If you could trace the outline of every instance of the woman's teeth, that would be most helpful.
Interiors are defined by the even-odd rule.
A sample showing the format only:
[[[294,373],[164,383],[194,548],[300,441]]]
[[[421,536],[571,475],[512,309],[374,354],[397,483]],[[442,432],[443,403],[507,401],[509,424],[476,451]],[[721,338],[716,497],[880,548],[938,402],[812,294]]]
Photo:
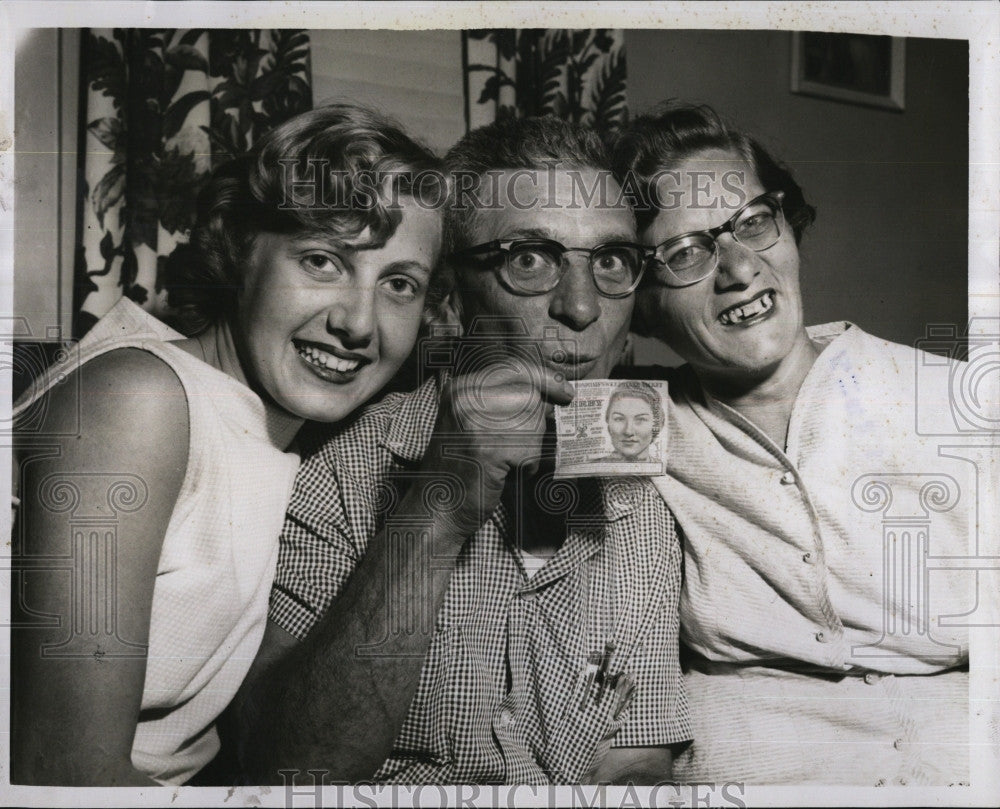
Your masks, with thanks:
[[[742,306],[727,310],[721,314],[719,318],[723,325],[730,325],[744,321],[768,311],[774,306],[774,292],[768,292]]]
[[[345,373],[353,371],[361,365],[360,361],[343,359],[314,347],[314,346],[307,345],[298,347],[299,354],[310,363],[334,371]]]

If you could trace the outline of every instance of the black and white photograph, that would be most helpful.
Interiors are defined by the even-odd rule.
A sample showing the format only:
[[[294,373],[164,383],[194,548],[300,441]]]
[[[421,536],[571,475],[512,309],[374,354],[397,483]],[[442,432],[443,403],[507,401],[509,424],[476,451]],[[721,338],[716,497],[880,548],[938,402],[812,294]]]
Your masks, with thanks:
[[[668,400],[666,383],[658,380],[586,380],[574,382],[575,394],[570,404],[555,407],[556,436],[557,444],[554,477],[597,477],[642,475],[659,476],[665,474],[667,449],[666,415],[664,403]]]
[[[12,501],[1,593],[0,805],[295,806],[993,806],[1000,802],[1000,311],[1000,7],[993,3],[393,2],[6,2],[0,5],[0,216],[4,429]]]

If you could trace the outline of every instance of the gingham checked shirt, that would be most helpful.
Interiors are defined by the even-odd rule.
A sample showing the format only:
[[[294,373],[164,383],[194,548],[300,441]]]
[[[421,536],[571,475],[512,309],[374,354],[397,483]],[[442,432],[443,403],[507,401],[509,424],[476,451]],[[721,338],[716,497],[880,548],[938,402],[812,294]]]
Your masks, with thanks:
[[[678,660],[678,607],[682,559],[672,517],[648,480],[582,480],[577,499],[557,480],[541,496],[567,512],[567,538],[556,555],[528,580],[519,554],[512,550],[512,515],[501,506],[463,548],[452,573],[416,693],[391,754],[375,775],[375,781],[409,783],[570,783],[579,781],[607,748],[667,745],[690,739],[687,705],[682,690]],[[304,458],[283,530],[269,617],[296,637],[303,638],[332,602],[385,520],[386,506],[395,501],[404,472],[415,469],[427,446],[436,419],[441,380],[431,379],[412,393],[389,395],[329,440],[302,445]],[[617,643],[608,671],[629,673],[636,685],[634,700],[623,710],[609,694],[598,703],[584,697],[587,654],[602,650],[607,639]]]

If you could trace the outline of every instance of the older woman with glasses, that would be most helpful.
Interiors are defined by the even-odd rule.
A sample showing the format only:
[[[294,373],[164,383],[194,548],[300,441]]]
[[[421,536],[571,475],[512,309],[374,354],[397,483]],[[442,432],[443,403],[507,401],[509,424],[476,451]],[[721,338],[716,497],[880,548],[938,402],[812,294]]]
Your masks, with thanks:
[[[673,104],[657,115],[639,118],[617,144],[616,167],[644,197],[638,223],[642,241],[654,251],[637,299],[638,329],[661,338],[689,364],[667,374],[670,385],[668,474],[654,481],[683,530],[685,557],[681,618],[687,657],[685,676],[694,722],[694,741],[676,762],[674,776],[683,781],[737,780],[772,784],[954,784],[968,781],[968,640],[961,616],[976,607],[969,574],[928,570],[928,558],[969,554],[970,466],[939,451],[938,442],[916,431],[917,376],[925,362],[950,363],[876,338],[845,322],[805,328],[800,281],[799,242],[816,215],[793,176],[753,138],[727,124],[708,107]],[[921,386],[920,407],[933,419],[948,419],[947,396]]]

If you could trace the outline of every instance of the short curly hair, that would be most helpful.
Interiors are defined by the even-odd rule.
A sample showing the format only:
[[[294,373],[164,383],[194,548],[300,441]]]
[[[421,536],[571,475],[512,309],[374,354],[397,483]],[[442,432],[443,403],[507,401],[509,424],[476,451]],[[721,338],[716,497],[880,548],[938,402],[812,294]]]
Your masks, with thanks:
[[[380,248],[392,237],[401,219],[399,196],[417,199],[421,205],[445,208],[449,191],[442,163],[431,151],[405,134],[397,124],[370,108],[351,103],[334,103],[297,115],[265,134],[249,152],[217,168],[197,199],[197,218],[187,248],[176,251],[166,269],[168,300],[182,331],[192,336],[232,314],[243,271],[257,235],[265,233],[318,235],[338,243],[353,243],[367,230],[366,247]],[[427,310],[437,307],[447,294],[442,273],[435,271],[428,294]]]
[[[466,193],[457,195],[446,221],[449,250],[456,251],[472,246],[472,235],[478,213],[477,205],[466,204],[467,194],[474,195],[481,190],[488,172],[527,169],[543,170],[551,166],[562,168],[589,168],[610,173],[612,169],[611,152],[597,130],[552,116],[518,118],[510,115],[503,115],[493,122],[467,133],[446,153],[445,162],[456,183]]]
[[[791,227],[797,244],[801,241],[804,231],[815,219],[815,208],[806,202],[802,189],[786,166],[778,161],[750,134],[728,123],[707,105],[696,105],[672,100],[665,103],[653,113],[635,118],[617,139],[613,147],[615,174],[623,186],[635,191],[639,197],[636,214],[639,231],[644,231],[655,219],[658,211],[655,183],[658,174],[701,152],[712,149],[734,152],[742,157],[754,171],[766,191],[783,191],[785,195],[782,206],[784,217]]]
[[[653,438],[657,437],[664,426],[665,418],[661,396],[657,390],[646,382],[638,380],[625,380],[619,383],[609,398],[605,414],[605,422],[609,419],[612,407],[615,403],[624,399],[638,399],[648,404],[652,412],[654,421],[652,434]]]

